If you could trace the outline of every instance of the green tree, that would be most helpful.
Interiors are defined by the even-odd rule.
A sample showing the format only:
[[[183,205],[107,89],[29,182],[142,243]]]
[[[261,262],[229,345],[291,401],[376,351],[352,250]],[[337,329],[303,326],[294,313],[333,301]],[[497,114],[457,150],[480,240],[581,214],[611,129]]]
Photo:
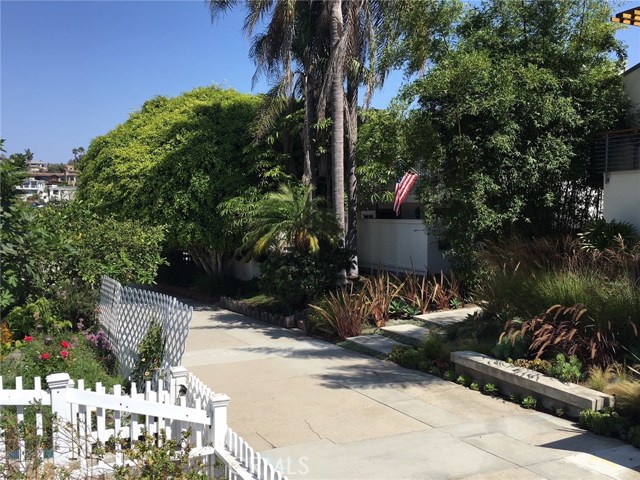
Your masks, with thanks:
[[[127,121],[107,134],[94,140],[82,160],[79,197],[101,214],[108,213],[145,224],[166,226],[166,247],[186,249],[209,274],[218,275],[223,273],[228,260],[241,242],[244,221],[248,221],[248,216],[235,217],[241,205],[252,205],[259,193],[272,189],[274,185],[288,178],[275,151],[270,147],[253,143],[250,128],[261,103],[261,98],[215,87],[199,88],[175,98],[157,97],[145,103],[140,111],[133,113]]]
[[[313,188],[310,186],[290,184],[281,186],[279,190],[265,195],[257,205],[253,220],[248,226],[248,232],[245,238],[244,249],[249,250],[256,256],[260,256],[270,249],[279,254],[293,249],[314,254],[318,252],[322,240],[328,244],[335,244],[339,233],[339,228],[333,215],[324,207],[325,201],[320,197],[313,197]]]
[[[611,12],[607,4],[593,0],[570,0],[563,2],[547,0],[489,0],[469,10],[457,27],[455,42],[448,43],[448,54],[437,58],[425,76],[414,81],[405,91],[406,100],[417,99],[418,108],[410,113],[407,130],[414,161],[421,163],[425,174],[421,180],[420,196],[428,221],[442,220],[446,234],[461,252],[471,250],[476,241],[493,236],[515,233],[533,235],[574,228],[587,219],[592,205],[583,193],[590,187],[590,157],[596,134],[617,127],[624,116],[626,102],[620,75],[624,57],[622,46],[614,37],[616,27],[610,21]]]

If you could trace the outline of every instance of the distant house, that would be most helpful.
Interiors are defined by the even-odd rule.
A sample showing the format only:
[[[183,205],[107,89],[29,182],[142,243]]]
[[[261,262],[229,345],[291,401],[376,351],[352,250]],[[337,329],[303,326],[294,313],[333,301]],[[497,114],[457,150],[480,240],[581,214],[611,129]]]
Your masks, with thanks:
[[[44,200],[45,198],[46,184],[44,180],[37,179],[33,177],[31,177],[24,180],[20,185],[16,186],[16,190],[19,198],[24,201],[35,200]]]
[[[33,160],[29,162],[28,167],[28,171],[31,173],[46,171],[46,166],[44,162],[40,161],[35,161]]]
[[[46,196],[46,202],[57,201],[65,201],[74,200],[77,188],[75,186],[59,185],[47,185]]]
[[[628,130],[608,132],[602,142],[596,165],[597,171],[602,171],[604,178],[603,201],[603,214],[605,219],[609,221],[613,220],[629,222],[640,232],[640,63],[623,73],[625,89],[631,101],[630,112],[635,118],[635,125]]]

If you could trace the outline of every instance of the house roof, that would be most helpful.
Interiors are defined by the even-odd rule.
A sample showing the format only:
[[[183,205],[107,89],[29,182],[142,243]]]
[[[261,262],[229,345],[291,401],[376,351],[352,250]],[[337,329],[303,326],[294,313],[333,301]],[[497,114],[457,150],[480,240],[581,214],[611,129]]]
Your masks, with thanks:
[[[639,63],[635,65],[626,70],[623,74],[623,76],[625,76],[635,71],[636,70],[640,69],[640,63]]]
[[[640,6],[636,6],[636,7],[626,10],[615,15],[612,19],[613,22],[619,23],[632,26],[640,26]]]

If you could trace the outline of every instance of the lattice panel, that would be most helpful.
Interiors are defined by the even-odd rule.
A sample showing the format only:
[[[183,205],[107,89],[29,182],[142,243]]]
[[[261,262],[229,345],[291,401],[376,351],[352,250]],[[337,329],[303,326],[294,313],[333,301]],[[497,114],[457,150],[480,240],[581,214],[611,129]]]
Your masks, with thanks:
[[[161,367],[165,371],[168,367],[180,365],[186,346],[186,341],[192,316],[192,307],[183,304],[173,297],[151,291],[129,287],[123,287],[111,278],[103,277],[102,284],[99,320],[106,332],[119,362],[121,374],[126,377],[130,376],[138,360],[138,348],[154,319],[162,325],[164,344],[164,355]]]

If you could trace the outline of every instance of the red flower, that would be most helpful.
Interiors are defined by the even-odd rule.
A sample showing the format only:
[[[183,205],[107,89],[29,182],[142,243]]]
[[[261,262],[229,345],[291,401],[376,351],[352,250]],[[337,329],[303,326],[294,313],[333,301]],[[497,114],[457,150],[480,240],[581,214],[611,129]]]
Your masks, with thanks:
[[[61,346],[65,349],[67,349],[71,347],[70,343],[65,340],[64,339],[61,343]]]
[[[32,341],[33,339],[33,337],[31,336],[25,336],[24,339],[24,341],[28,343]]]
[[[69,352],[67,350],[63,350],[60,352],[60,356],[65,359],[69,356]],[[64,342],[62,343],[67,343],[65,342]]]
[[[42,360],[46,360],[50,358],[52,356],[48,353],[43,353],[40,355],[40,359]]]

